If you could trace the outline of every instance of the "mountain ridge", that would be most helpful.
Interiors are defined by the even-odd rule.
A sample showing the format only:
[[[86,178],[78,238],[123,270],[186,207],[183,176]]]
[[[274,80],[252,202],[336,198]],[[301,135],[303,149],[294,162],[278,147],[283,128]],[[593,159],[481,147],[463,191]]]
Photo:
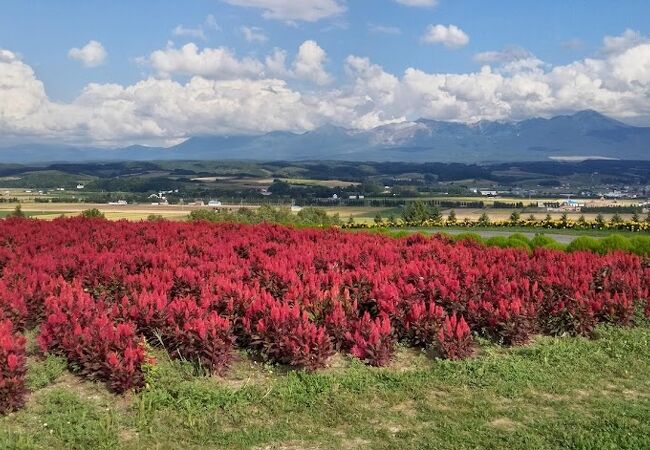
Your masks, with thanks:
[[[191,137],[180,144],[168,148],[136,145],[114,149],[61,145],[29,144],[0,148],[0,162],[17,162],[131,160],[206,159],[249,160],[319,160],[433,162],[464,162],[475,163],[546,160],[561,157],[596,157],[635,160],[650,160],[650,127],[638,127],[626,124],[592,110],[584,110],[568,115],[560,115],[548,118],[532,118],[514,122],[484,120],[473,123],[451,122],[423,118],[415,120],[382,125],[368,130],[351,129],[329,124],[301,133],[278,131],[257,135],[207,135]]]

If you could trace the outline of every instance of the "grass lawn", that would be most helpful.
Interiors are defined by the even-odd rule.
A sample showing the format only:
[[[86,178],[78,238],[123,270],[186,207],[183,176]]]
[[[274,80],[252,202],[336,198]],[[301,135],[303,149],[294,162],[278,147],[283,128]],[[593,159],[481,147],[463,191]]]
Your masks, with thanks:
[[[43,360],[30,356],[29,382],[33,390],[25,409],[0,419],[0,448],[67,448],[138,449],[142,448],[325,449],[533,449],[650,449],[650,327],[632,329],[599,328],[594,339],[538,337],[529,346],[506,349],[482,342],[477,358],[461,362],[435,360],[420,352],[400,348],[392,366],[378,370],[346,357],[335,356],[330,369],[312,374],[290,371],[253,362],[243,354],[225,378],[197,376],[192,366],[170,361],[162,353],[157,354],[158,364],[148,371],[148,386],[142,393],[119,397],[109,394],[102,385],[81,380],[66,371],[62,362],[54,357]]]

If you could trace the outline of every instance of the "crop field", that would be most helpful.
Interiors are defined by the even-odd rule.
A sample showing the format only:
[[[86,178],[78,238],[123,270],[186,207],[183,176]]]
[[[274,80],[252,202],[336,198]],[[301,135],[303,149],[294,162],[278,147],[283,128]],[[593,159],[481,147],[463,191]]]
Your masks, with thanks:
[[[647,426],[650,409],[650,379],[647,375],[650,337],[647,326],[650,269],[641,257],[621,252],[605,253],[490,248],[474,242],[416,235],[398,239],[373,234],[260,225],[112,221],[76,218],[41,221],[13,219],[0,222],[0,409],[9,416],[0,420],[0,445],[10,448],[137,448],[141,446],[205,448],[389,448],[398,441],[411,448],[476,448],[477,437],[496,445],[557,447],[567,442],[578,448],[643,448],[644,439],[630,430]],[[546,436],[548,427],[565,429],[561,436]],[[598,431],[599,419],[615,432]]]

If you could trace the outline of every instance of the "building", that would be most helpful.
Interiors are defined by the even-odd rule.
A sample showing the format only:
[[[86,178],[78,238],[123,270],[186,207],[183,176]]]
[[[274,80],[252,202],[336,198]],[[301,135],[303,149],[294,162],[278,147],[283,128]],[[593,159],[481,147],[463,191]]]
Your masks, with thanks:
[[[213,207],[217,207],[222,206],[222,202],[218,200],[211,200],[208,202],[208,206]]]

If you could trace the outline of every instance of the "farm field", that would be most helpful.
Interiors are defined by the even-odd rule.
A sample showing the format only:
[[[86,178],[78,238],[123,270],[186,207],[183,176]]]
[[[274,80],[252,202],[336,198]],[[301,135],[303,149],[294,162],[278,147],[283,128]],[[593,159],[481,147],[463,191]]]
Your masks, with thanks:
[[[647,323],[650,272],[639,256],[618,252],[606,254],[493,248],[471,242],[413,236],[398,239],[367,233],[229,224],[112,221],[78,218],[49,221],[9,220],[0,222],[0,381],[0,410],[9,414],[0,420],[0,443],[3,448],[139,448],[143,446],[203,448],[393,448],[399,441],[404,448],[445,448],[508,447],[643,448],[645,434],[639,434],[650,418],[650,333]]]

